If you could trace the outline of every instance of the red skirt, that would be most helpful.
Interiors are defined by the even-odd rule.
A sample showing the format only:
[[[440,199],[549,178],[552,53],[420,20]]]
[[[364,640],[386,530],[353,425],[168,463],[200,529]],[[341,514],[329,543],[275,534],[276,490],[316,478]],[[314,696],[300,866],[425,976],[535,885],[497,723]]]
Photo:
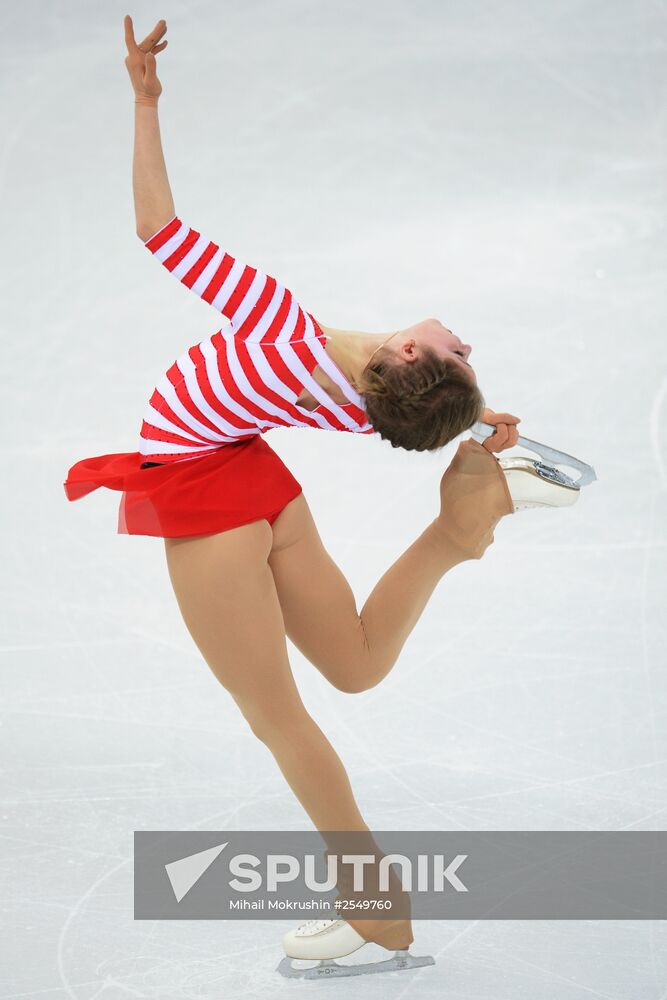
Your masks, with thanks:
[[[63,485],[68,500],[74,501],[101,487],[121,491],[117,533],[166,537],[177,537],[212,534],[265,518],[271,525],[285,505],[302,491],[302,487],[277,454],[261,436],[257,436],[223,446],[210,455],[141,469],[144,458],[139,452],[110,454],[83,459],[72,466]]]

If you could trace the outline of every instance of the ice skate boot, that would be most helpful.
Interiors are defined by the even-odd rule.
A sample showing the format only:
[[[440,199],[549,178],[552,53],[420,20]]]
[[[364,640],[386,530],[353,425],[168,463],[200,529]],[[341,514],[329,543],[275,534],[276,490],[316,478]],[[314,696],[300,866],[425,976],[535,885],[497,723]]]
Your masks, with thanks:
[[[387,889],[381,892],[379,886],[379,862],[383,856],[371,841],[371,848],[365,848],[365,853],[375,854],[378,864],[364,872],[363,888],[355,891],[350,868],[339,870],[337,880],[338,895],[334,905],[338,909],[345,906],[356,907],[363,913],[366,903],[381,899],[385,908],[389,904],[394,917],[382,919],[366,919],[347,918],[310,920],[284,935],[283,944],[286,956],[279,964],[278,971],[288,978],[328,978],[403,970],[435,964],[432,956],[414,956],[408,952],[413,939],[410,917],[410,898],[394,872],[390,869]],[[368,944],[374,944],[394,953],[392,957],[364,963],[338,963],[336,959],[347,958]],[[294,961],[311,962],[310,967],[295,966]],[[362,834],[356,833],[357,843]],[[350,841],[350,848],[356,850]]]
[[[347,921],[342,919],[310,920],[284,935],[283,944],[286,955],[279,964],[277,970],[286,978],[315,979],[343,977],[404,970],[436,964],[433,956],[414,956],[408,951],[413,938],[408,920]],[[383,960],[353,964],[340,964],[336,959],[345,958],[372,942],[394,952],[391,957]],[[314,966],[308,967],[295,966],[295,960],[318,962]],[[353,925],[364,926],[364,937]]]
[[[541,507],[563,507],[573,505],[580,497],[580,487],[574,480],[556,468],[536,460],[521,456],[507,458],[500,458],[499,463],[506,476],[515,511]]]

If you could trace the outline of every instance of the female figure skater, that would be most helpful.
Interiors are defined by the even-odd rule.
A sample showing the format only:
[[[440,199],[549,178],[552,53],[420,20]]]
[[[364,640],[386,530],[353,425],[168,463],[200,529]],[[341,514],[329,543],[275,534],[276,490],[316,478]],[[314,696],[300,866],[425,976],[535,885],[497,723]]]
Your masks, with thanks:
[[[285,636],[341,691],[360,693],[387,676],[440,579],[457,564],[483,556],[499,520],[516,509],[501,462],[492,455],[516,444],[518,417],[486,409],[469,361],[471,348],[434,318],[388,334],[341,331],[319,324],[277,280],[238,260],[176,215],[162,153],[157,107],[162,88],[156,74],[156,55],[166,47],[164,19],[137,45],[130,16],[125,17],[126,64],[135,95],[133,183],[137,233],[151,254],[176,278],[226,317],[228,325],[182,354],[166,372],[147,403],[137,451],[98,456],[75,463],[64,484],[67,498],[73,501],[102,486],[121,492],[118,532],[163,537],[170,578],[185,624],[211,670],[236,702],[256,737],[265,743],[315,827],[321,831],[368,831],[341,760],[302,702],[290,668]],[[299,483],[261,435],[274,426],[296,426],[363,434],[376,433],[396,447],[422,451],[439,449],[482,418],[497,429],[485,442],[463,441],[440,483],[440,513],[378,581],[359,614],[349,583],[325,549]],[[346,955],[370,940],[392,949],[407,949],[413,939],[410,920],[359,920],[312,921],[283,939],[289,956],[328,959]]]

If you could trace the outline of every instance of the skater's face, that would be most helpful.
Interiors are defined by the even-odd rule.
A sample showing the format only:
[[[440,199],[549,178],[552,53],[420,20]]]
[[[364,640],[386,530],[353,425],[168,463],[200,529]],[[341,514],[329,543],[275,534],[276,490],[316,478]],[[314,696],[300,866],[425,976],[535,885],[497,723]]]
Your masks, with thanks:
[[[412,360],[419,351],[419,347],[428,347],[434,350],[437,355],[444,359],[452,359],[468,373],[473,382],[477,382],[474,370],[470,364],[469,359],[472,349],[469,344],[464,344],[460,338],[435,318],[429,318],[415,325],[404,332],[403,336],[396,338],[397,342],[395,348],[400,356],[404,357],[406,361]]]

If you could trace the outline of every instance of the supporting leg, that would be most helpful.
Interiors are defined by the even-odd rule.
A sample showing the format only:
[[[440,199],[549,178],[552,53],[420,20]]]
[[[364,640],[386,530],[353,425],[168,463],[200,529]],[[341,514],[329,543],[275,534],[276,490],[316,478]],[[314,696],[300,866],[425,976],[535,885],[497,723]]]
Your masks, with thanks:
[[[260,521],[214,535],[181,539],[164,539],[170,577],[185,624],[211,670],[238,704],[253,733],[266,745],[300,803],[328,843],[341,843],[334,831],[364,831],[371,849],[376,846],[355,800],[345,768],[326,736],[307,712],[295,684],[288,659],[284,623],[272,572],[267,561],[274,537],[268,522]],[[388,940],[391,947],[405,947],[413,940],[409,918],[391,922],[358,920],[349,921],[366,940]]]
[[[211,670],[236,701],[254,734],[268,747],[289,784],[318,830],[368,830],[355,800],[345,768],[329,741],[305,708],[295,684],[288,659],[283,620],[273,577],[267,561],[273,538],[269,523],[263,520],[219,534],[188,539],[164,539],[170,577],[185,624]]]

